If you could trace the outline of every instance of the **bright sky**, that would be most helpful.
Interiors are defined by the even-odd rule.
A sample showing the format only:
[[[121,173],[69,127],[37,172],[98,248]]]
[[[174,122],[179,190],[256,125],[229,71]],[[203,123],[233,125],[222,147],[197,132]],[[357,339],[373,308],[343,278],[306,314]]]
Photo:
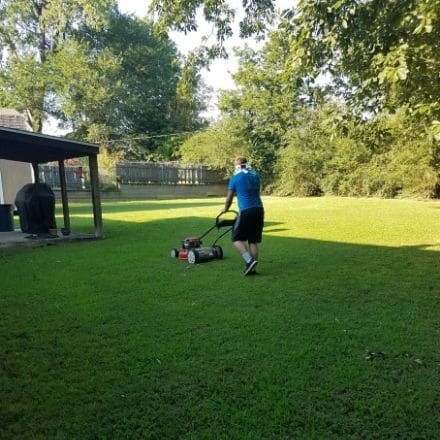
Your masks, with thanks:
[[[237,59],[233,56],[232,47],[243,47],[246,43],[252,47],[257,47],[257,43],[252,40],[241,40],[238,36],[238,23],[234,31],[235,35],[228,40],[225,46],[230,54],[230,58],[226,60],[216,60],[212,62],[209,71],[203,71],[202,74],[204,82],[213,89],[213,97],[207,117],[216,118],[219,113],[216,106],[218,91],[225,89],[229,89],[234,88],[234,82],[231,75],[237,68]],[[211,34],[212,30],[211,25],[205,23],[203,19],[199,19],[199,31],[191,33],[186,35],[182,33],[171,32],[170,36],[175,42],[180,52],[185,54],[197,47],[201,45],[201,38]],[[140,17],[145,16],[149,5],[149,0],[118,0],[120,10],[124,13],[132,13]],[[276,0],[276,8],[283,9],[292,7],[298,0]]]

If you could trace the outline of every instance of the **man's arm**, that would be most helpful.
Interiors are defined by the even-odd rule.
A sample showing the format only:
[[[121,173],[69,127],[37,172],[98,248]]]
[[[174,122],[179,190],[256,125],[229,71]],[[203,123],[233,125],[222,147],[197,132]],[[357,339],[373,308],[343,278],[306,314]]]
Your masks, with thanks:
[[[229,210],[230,207],[232,203],[234,196],[234,192],[230,190],[229,189],[226,196],[225,205],[222,211],[221,212],[223,213]]]

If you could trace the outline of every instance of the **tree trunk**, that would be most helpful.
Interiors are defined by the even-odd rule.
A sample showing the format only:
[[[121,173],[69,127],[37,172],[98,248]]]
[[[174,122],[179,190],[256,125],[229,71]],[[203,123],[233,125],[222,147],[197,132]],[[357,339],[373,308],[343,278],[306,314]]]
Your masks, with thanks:
[[[27,121],[28,125],[32,128],[32,131],[36,133],[40,133],[42,132],[43,124],[43,119],[44,113],[42,109],[32,108],[34,109],[27,109],[26,113],[27,115]]]

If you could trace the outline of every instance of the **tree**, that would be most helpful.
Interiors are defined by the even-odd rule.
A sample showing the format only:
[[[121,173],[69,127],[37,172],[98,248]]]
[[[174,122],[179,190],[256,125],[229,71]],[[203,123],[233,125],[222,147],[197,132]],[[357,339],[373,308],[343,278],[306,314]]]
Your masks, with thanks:
[[[292,41],[292,59],[299,59],[314,77],[324,73],[330,73],[338,82],[340,91],[362,111],[368,110],[378,111],[383,108],[394,110],[403,105],[409,105],[412,109],[439,115],[440,108],[439,104],[440,90],[437,85],[440,65],[440,50],[438,43],[440,36],[440,0],[393,0],[387,1],[329,0],[317,2],[312,0],[304,0],[299,3],[296,13],[287,13],[282,27],[295,38]]]
[[[203,107],[199,93],[201,83],[197,65],[189,63],[183,66],[175,45],[166,35],[156,33],[150,22],[122,14],[117,11],[111,11],[107,26],[99,31],[84,25],[77,31],[81,42],[74,47],[86,46],[83,59],[79,53],[74,58],[80,63],[73,70],[67,61],[60,63],[57,77],[62,78],[58,94],[66,105],[62,106],[64,120],[71,124],[76,133],[91,141],[107,144],[112,149],[124,149],[124,155],[129,158],[152,159],[158,154],[162,160],[165,156],[172,157],[176,144],[165,135],[195,130],[203,124],[199,115]],[[66,55],[66,60],[72,57],[70,45]],[[78,74],[84,66],[83,74]]]
[[[0,105],[12,107],[25,112],[34,131],[41,132],[44,118],[51,115],[72,132],[69,136],[97,143],[111,150],[123,150],[127,157],[150,157],[160,150],[160,156],[172,155],[176,145],[167,138],[158,136],[200,128],[203,124],[200,114],[204,107],[198,64],[188,59],[185,65],[175,46],[166,34],[156,32],[151,22],[120,14],[114,0],[87,1],[83,0],[26,1],[22,0],[12,0],[0,3],[0,14],[5,24],[0,33],[0,42],[8,57],[0,71]]]
[[[181,146],[179,151],[182,163],[200,163],[208,165],[211,168],[224,172],[225,176],[230,173],[233,158],[239,155],[247,155],[250,151],[250,143],[243,135],[245,127],[242,120],[238,118],[223,118],[215,127],[206,129],[195,134],[186,140]]]
[[[206,110],[206,103],[208,99],[210,91],[203,82],[201,76],[200,71],[203,66],[197,56],[193,53],[189,53],[183,60],[183,65],[180,71],[179,79],[176,92],[176,98],[173,103],[171,117],[175,124],[175,129],[179,131],[192,131],[197,130],[206,125],[206,122],[199,115]]]
[[[223,93],[220,103],[220,107],[223,113],[229,117],[239,117],[246,121],[246,129],[245,133],[251,144],[249,155],[255,167],[259,169],[266,181],[273,177],[278,151],[285,145],[284,136],[287,131],[296,125],[297,113],[306,105],[311,105],[309,97],[314,95],[302,78],[304,74],[301,68],[293,68],[289,62],[290,48],[289,39],[281,32],[276,31],[271,33],[267,42],[260,51],[246,49],[239,52],[240,57],[238,70],[234,76],[238,89]],[[316,96],[312,100],[316,104]]]
[[[120,100],[123,90],[121,78],[122,62],[111,50],[93,51],[88,42],[73,40],[66,43],[51,63],[53,75],[52,80],[52,87],[57,100],[57,117],[64,122],[65,127],[73,131],[71,136],[107,146],[112,134],[119,126],[120,120]]]
[[[226,56],[223,46],[224,41],[232,35],[232,23],[235,17],[236,10],[226,0],[193,0],[181,2],[177,2],[173,0],[152,0],[150,10],[156,17],[159,29],[164,30],[171,28],[185,33],[197,30],[198,26],[196,19],[197,11],[201,9],[205,19],[213,24],[216,31],[217,40],[219,44],[213,47],[209,52],[209,56]],[[264,35],[267,26],[273,19],[275,8],[275,0],[243,0],[242,5],[244,12],[244,17],[240,23],[240,37],[247,37],[255,35],[260,36]]]
[[[350,0],[301,0],[293,7],[283,12],[283,19],[279,28],[290,42],[291,60],[292,65],[302,64],[310,80],[322,74],[331,74],[338,86],[335,90],[362,106],[362,110],[395,109],[404,104],[409,104],[416,110],[436,114],[440,112],[438,80],[437,73],[440,67],[440,49],[437,43],[440,37],[440,0],[392,0],[385,2],[377,0],[368,1]],[[234,17],[234,10],[225,0],[194,0],[186,2],[175,2],[171,0],[153,0],[150,9],[156,13],[160,27],[170,27],[187,33],[198,28],[195,20],[197,8],[202,8],[205,19],[213,23],[217,30],[217,37],[220,44],[231,35],[231,23]],[[267,25],[273,23],[275,2],[270,0],[243,0],[245,16],[241,23],[241,37],[260,35],[267,30]]]
[[[125,156],[131,158],[169,160],[173,157],[177,148],[176,138],[166,136],[197,130],[205,124],[199,113],[205,109],[203,90],[197,59],[190,57],[183,59],[178,53],[175,45],[166,34],[158,34],[150,21],[127,16],[113,11],[109,16],[109,22],[106,28],[97,31],[86,27],[78,32],[90,45],[90,57],[92,61],[97,54],[101,55],[100,62],[95,64],[94,71],[101,71],[104,65],[108,75],[104,72],[100,73],[101,81],[97,86],[99,90],[103,85],[107,90],[107,96],[97,101],[106,107],[101,113],[94,110],[95,106],[86,102],[82,92],[76,100],[77,88],[73,87],[69,102],[75,101],[83,111],[75,118],[77,130],[90,125],[102,126],[104,135],[112,139],[111,146],[118,148],[124,148]],[[118,60],[115,72],[106,61]],[[106,58],[101,57],[106,53],[110,55]],[[107,115],[103,121],[101,115]],[[95,99],[93,94],[88,98]],[[108,77],[108,87],[105,86]]]
[[[279,151],[277,190],[282,194],[289,195],[314,196],[324,194],[323,181],[325,177],[326,164],[332,156],[336,139],[334,121],[336,116],[342,113],[336,105],[324,105],[317,108],[305,108],[296,114],[297,124],[285,133],[285,147]]]
[[[115,7],[115,0],[98,0],[91,2],[84,0],[53,0],[49,2],[42,0],[5,0],[0,3],[0,18],[2,22],[2,27],[0,33],[0,48],[7,57],[2,66],[0,74],[0,104],[26,112],[28,122],[36,133],[42,131],[44,116],[51,111],[54,96],[51,84],[51,63],[65,43],[69,40],[77,27],[82,23],[86,23],[93,28],[101,27],[106,22],[106,12],[108,8]]]
[[[56,77],[60,79],[57,92],[63,102],[61,116],[78,133],[87,137],[100,138],[99,131],[107,140],[142,134],[160,133],[169,123],[169,106],[176,93],[179,69],[176,47],[165,37],[157,38],[153,33],[151,26],[146,22],[112,11],[108,16],[108,23],[106,27],[98,30],[85,26],[79,28],[77,34],[78,42],[66,46],[64,56],[56,66]]]

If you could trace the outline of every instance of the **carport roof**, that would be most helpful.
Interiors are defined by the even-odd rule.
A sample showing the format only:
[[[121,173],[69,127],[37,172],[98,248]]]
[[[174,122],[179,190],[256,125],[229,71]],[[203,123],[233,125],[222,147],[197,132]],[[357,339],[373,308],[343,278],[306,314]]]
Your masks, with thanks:
[[[99,147],[93,144],[82,142],[51,136],[15,129],[0,127],[0,159],[6,159],[16,161],[32,163],[42,163],[86,156],[97,155],[99,152]]]

